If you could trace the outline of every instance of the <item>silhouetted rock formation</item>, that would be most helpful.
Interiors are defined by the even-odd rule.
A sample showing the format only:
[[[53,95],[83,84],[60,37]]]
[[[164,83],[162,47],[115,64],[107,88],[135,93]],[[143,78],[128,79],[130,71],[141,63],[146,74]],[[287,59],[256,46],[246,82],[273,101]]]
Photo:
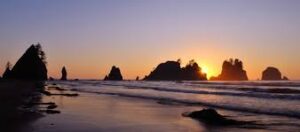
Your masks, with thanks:
[[[62,69],[61,73],[62,75],[61,80],[67,80],[67,71],[65,67],[65,65]]]
[[[45,54],[42,50],[40,44],[36,44],[38,45],[31,45],[23,55],[17,62],[9,74],[9,77],[5,78],[7,79],[12,78],[10,79],[29,80],[47,80],[47,71],[45,58]]]
[[[164,63],[159,64],[155,69],[155,70],[150,73],[149,75],[144,78],[144,80],[207,80],[206,76],[207,75],[202,73],[201,69],[195,61],[191,60],[185,67],[181,68],[180,65],[180,61],[168,61]]]
[[[123,80],[123,78],[121,74],[121,72],[119,68],[115,66],[113,66],[109,74],[110,75],[105,76],[104,80]]]
[[[284,76],[282,79],[282,75],[281,73],[277,68],[273,67],[267,67],[267,69],[263,71],[262,76],[262,80],[288,80],[288,78]]]
[[[220,75],[217,77],[211,77],[210,80],[248,80],[248,78],[246,72],[243,68],[243,64],[242,61],[241,61],[237,59],[233,60],[233,59],[228,60],[230,61],[225,60],[223,63],[222,67],[222,71]]]
[[[137,76],[136,79],[136,81],[139,81],[139,76]]]
[[[56,80],[52,77],[49,77],[50,82],[51,81],[52,81]]]
[[[288,77],[284,76],[283,76],[282,80],[289,80]]]
[[[3,78],[7,78],[5,79],[10,78],[11,78],[11,71],[10,67],[11,67],[10,63],[8,62],[6,66],[6,69],[3,74]]]
[[[248,121],[239,121],[231,119],[228,119],[218,113],[217,112],[216,110],[212,109],[204,109],[202,110],[189,113],[184,113],[183,116],[191,117],[192,118],[200,121],[206,124],[211,125],[223,126],[230,125],[239,125],[254,124],[254,122]]]

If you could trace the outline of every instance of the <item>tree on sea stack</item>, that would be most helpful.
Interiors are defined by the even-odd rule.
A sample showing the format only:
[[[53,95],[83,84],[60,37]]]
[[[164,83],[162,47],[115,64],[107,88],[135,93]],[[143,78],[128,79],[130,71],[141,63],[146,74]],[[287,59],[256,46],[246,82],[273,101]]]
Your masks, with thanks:
[[[6,67],[6,69],[2,76],[3,76],[4,79],[7,79],[11,77],[11,66],[10,62],[7,62]]]
[[[11,79],[26,80],[47,80],[47,78],[46,57],[44,52],[42,49],[41,45],[39,43],[35,45],[34,44],[30,46],[22,56],[17,62],[12,69],[10,73],[10,77]]]

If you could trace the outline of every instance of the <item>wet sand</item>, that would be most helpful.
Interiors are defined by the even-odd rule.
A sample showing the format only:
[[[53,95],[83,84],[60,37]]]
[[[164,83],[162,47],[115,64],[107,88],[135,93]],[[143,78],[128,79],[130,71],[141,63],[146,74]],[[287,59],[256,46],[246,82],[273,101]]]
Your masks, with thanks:
[[[29,125],[26,131],[43,132],[49,132],[70,131],[74,132],[93,131],[182,131],[205,131],[205,128],[198,122],[189,118],[182,117],[181,114],[187,110],[187,108],[183,106],[162,105],[152,101],[142,100],[138,100],[133,98],[105,95],[101,95],[85,93],[80,93],[80,96],[76,97],[54,96],[46,96],[43,98],[43,102],[56,102],[61,113],[59,114],[49,114],[35,121]]]
[[[200,110],[204,108],[200,106],[190,106],[179,104],[173,104],[169,102],[134,98],[114,95],[108,95],[93,93],[88,93],[76,91],[63,91],[53,89],[49,90],[52,93],[60,94],[65,93],[77,93],[80,95],[75,97],[63,96],[43,96],[41,102],[55,102],[58,107],[54,109],[62,112],[58,114],[43,114],[46,115],[31,122],[24,127],[22,131],[27,132],[64,132],[68,131],[75,132],[85,132],[114,131],[130,132],[134,131],[153,132],[159,131],[172,132],[187,132],[185,131],[194,132],[227,132],[236,131],[259,132],[279,131],[286,130],[283,126],[278,126],[280,129],[266,128],[259,126],[256,128],[243,128],[236,126],[223,127],[213,126],[207,126],[196,120],[187,117],[183,117],[182,113]],[[262,122],[267,123],[271,121],[263,121],[263,119],[271,119],[262,115],[252,115],[248,113],[240,113],[218,109],[217,109],[220,114],[229,116],[231,118],[242,120],[257,121],[261,120]],[[279,119],[276,116],[275,119]]]
[[[182,113],[200,110],[204,108],[200,106],[189,106],[170,102],[162,100],[161,101],[144,99],[111,95],[73,91],[58,87],[46,88],[53,95],[42,95],[40,102],[43,103],[53,102],[59,107],[52,109],[60,111],[60,113],[52,114],[41,112],[43,116],[35,114],[26,114],[24,115],[30,118],[25,118],[22,115],[22,119],[32,119],[30,120],[24,120],[18,124],[11,124],[20,131],[25,132],[64,132],[68,131],[75,132],[79,132],[118,131],[127,132],[136,131],[165,131],[180,132],[184,131],[197,132],[216,132],[220,131],[224,132],[239,131],[264,132],[288,130],[291,128],[288,124],[275,124],[265,128],[242,128],[235,126],[226,127],[208,126],[205,125],[200,122],[187,117],[183,117]],[[219,109],[216,110],[221,114],[228,116],[231,118],[246,121],[258,121],[265,124],[272,123],[272,121],[284,120],[278,122],[283,122],[287,123],[294,121],[289,118],[276,117],[270,117],[266,115],[259,115],[240,112],[236,112]],[[43,105],[38,105],[37,107],[44,110],[48,107]],[[73,94],[75,93],[80,95],[78,96],[64,96],[64,94]],[[29,87],[23,84],[21,86],[16,84],[15,88],[25,87]],[[299,127],[295,125],[295,129],[290,130],[295,130]]]

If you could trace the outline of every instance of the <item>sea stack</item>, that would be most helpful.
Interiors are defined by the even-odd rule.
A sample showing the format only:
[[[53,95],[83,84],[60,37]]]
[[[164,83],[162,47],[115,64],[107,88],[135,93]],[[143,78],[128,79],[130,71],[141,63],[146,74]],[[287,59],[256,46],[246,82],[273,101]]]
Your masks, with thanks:
[[[262,73],[262,80],[288,80],[288,78],[284,76],[283,78],[282,75],[278,68],[272,67],[267,67]]]
[[[238,59],[232,60],[234,59],[224,60],[222,67],[222,71],[221,74],[217,77],[213,77],[209,80],[216,80],[235,81],[239,81],[248,80],[247,74],[245,70],[243,68],[243,62]]]
[[[194,60],[191,60],[185,67],[181,68],[180,65],[180,61],[168,61],[164,63],[159,64],[149,75],[144,78],[144,80],[167,80],[171,81],[180,80],[207,80],[206,75],[207,74],[202,73],[201,69],[198,65]]]
[[[110,73],[106,76],[105,76],[104,80],[113,80],[118,81],[123,80],[123,78],[121,72],[119,68],[115,66],[112,66]]]
[[[43,52],[40,44],[35,44],[37,45],[31,45],[26,51],[20,59],[19,59],[10,72],[9,76],[4,79],[9,79],[28,80],[47,80],[47,75],[46,60],[45,53]]]
[[[67,80],[67,71],[65,67],[66,66],[64,66],[61,71],[62,77],[61,75],[61,80]]]

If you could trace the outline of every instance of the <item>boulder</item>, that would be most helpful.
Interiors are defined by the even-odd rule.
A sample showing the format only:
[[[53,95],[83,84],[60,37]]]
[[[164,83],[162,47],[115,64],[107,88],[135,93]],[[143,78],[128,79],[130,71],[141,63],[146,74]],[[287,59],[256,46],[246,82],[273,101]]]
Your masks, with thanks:
[[[217,112],[216,110],[212,109],[203,109],[203,110],[191,112],[192,113],[184,113],[183,116],[190,117],[197,120],[202,122],[208,125],[224,126],[231,125],[241,125],[252,124],[255,122],[243,121],[239,121],[231,119],[228,119],[218,113]]]

